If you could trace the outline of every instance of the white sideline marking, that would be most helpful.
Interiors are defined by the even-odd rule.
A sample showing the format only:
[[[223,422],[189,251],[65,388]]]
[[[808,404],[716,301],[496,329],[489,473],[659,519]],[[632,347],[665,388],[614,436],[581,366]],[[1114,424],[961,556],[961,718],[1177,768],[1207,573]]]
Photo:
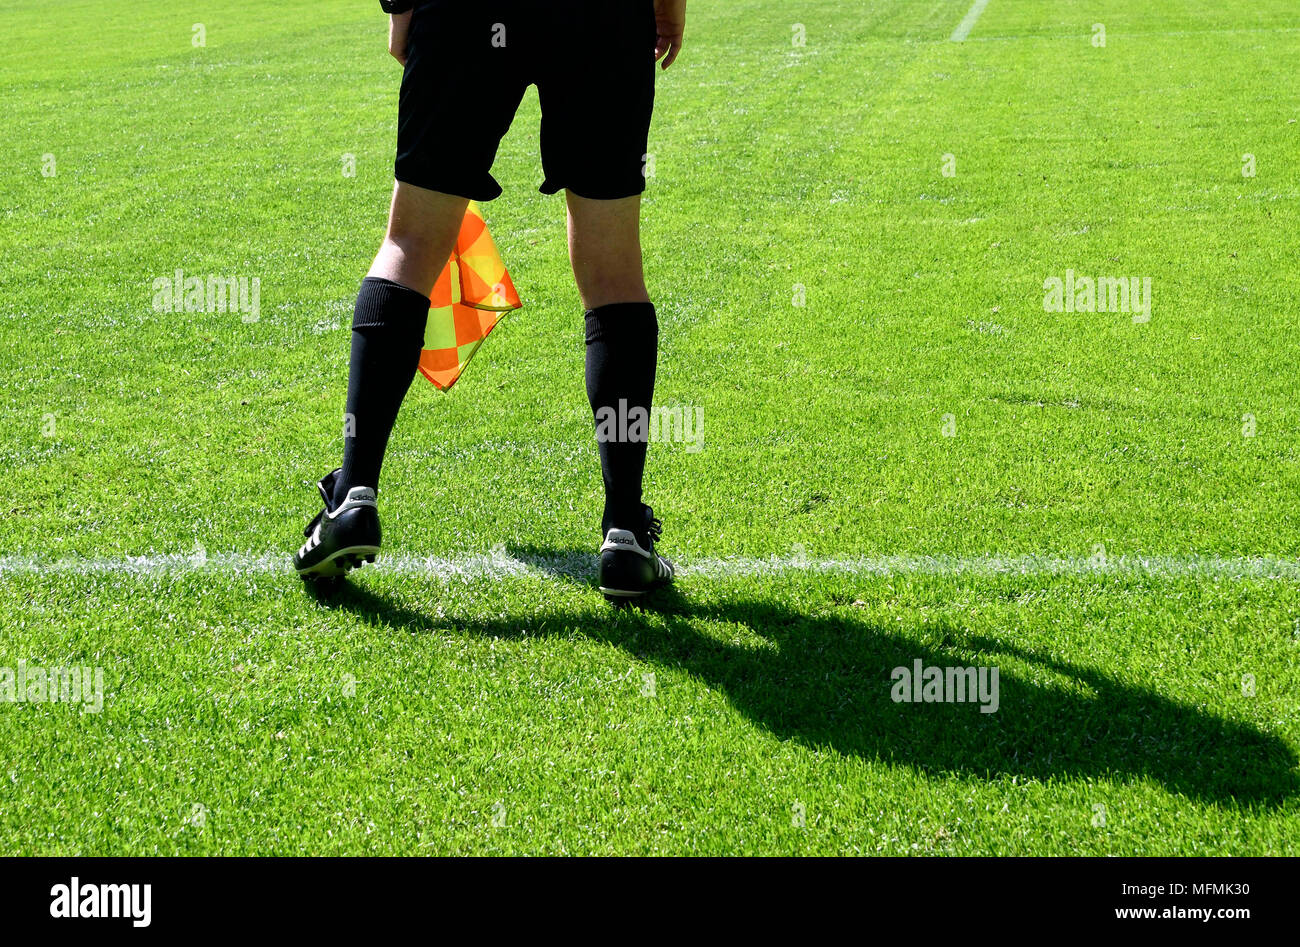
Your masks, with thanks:
[[[1300,32],[1300,27],[1267,27],[1265,28],[1214,28],[1194,30],[1146,30],[1124,31],[1123,37],[1176,37],[1220,35],[1276,34]],[[976,37],[974,41],[985,42],[1031,40],[1046,40],[1077,39],[1077,34],[1013,34],[995,36],[987,35]]]
[[[990,0],[975,0],[964,18],[955,29],[950,38],[951,42],[964,42],[969,35]]]
[[[1044,556],[896,556],[825,558],[790,557],[705,559],[677,563],[681,575],[709,578],[775,576],[789,574],[841,574],[867,576],[904,576],[915,575],[991,577],[1006,575],[1037,576],[1104,575],[1167,578],[1187,577],[1300,581],[1300,561],[1275,557],[1153,556],[1119,556],[1100,561],[1092,558]],[[0,580],[9,575],[53,574],[149,576],[177,573],[204,573],[224,575],[291,573],[288,552],[254,554],[154,554],[116,558],[70,558],[57,560],[15,556],[0,557]],[[361,570],[423,575],[440,578],[562,574],[576,578],[595,574],[595,553],[515,555],[500,549],[488,553],[449,558],[381,554],[379,561]]]

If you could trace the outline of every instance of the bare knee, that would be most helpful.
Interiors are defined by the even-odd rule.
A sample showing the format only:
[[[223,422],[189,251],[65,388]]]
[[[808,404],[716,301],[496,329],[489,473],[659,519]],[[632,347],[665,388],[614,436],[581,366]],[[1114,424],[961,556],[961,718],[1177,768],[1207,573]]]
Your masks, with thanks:
[[[401,260],[406,265],[424,267],[442,266],[452,250],[441,235],[424,231],[394,231],[390,229],[383,239],[380,250],[381,254],[387,254]],[[435,258],[440,255],[444,256],[441,262]]]
[[[387,231],[369,275],[389,279],[428,295],[438,275],[447,263],[460,230],[468,199],[427,190],[400,182],[395,187]]]
[[[596,269],[586,273],[576,280],[584,309],[593,309],[613,303],[628,302],[649,302],[649,297],[639,263],[635,270],[628,268],[621,271]],[[580,269],[575,266],[575,274]]]
[[[644,302],[650,299],[645,285],[639,236],[639,197],[611,200],[590,200],[571,193],[567,195],[569,251],[575,279],[584,308],[591,309],[615,302]]]

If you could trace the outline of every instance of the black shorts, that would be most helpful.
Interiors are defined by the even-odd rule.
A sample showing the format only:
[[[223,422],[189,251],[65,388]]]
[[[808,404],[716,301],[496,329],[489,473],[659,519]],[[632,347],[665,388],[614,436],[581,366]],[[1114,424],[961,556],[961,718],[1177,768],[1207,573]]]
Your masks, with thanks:
[[[537,85],[542,112],[540,142],[545,194],[565,189],[590,199],[616,199],[641,193],[645,187],[644,167],[654,96],[654,49],[656,33],[652,0],[434,0],[417,4],[412,17],[405,70],[401,86],[395,175],[398,181],[487,202],[502,192],[490,172],[501,137],[506,133],[529,83]]]

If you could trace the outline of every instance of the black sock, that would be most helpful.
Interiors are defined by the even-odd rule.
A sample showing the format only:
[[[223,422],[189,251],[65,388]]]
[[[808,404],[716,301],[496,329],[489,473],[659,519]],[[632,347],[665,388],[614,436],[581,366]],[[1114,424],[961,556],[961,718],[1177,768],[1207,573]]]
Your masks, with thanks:
[[[658,327],[654,306],[648,302],[610,304],[585,312],[586,387],[595,422],[605,491],[605,504],[602,520],[602,534],[614,527],[644,532],[645,523],[641,505],[642,480],[647,450],[650,411],[656,368]]]
[[[351,358],[345,420],[344,457],[333,498],[336,506],[353,486],[367,486],[377,489],[384,453],[402,401],[414,377],[420,358],[430,303],[428,296],[383,278],[369,277],[363,280],[354,311],[351,346]]]

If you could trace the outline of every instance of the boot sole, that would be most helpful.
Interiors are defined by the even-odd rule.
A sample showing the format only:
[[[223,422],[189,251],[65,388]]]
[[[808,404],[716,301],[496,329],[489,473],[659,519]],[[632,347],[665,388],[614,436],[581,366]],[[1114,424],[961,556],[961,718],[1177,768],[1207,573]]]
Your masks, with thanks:
[[[380,548],[374,545],[356,545],[337,550],[325,559],[309,567],[297,569],[298,575],[304,579],[326,579],[344,577],[351,569],[361,568],[364,563],[374,563]]]
[[[622,590],[600,586],[599,591],[609,599],[622,599],[642,597],[650,590]]]
[[[627,600],[640,598],[673,585],[673,579],[662,579],[642,589],[629,590],[599,585],[598,589],[609,602],[626,602]]]

